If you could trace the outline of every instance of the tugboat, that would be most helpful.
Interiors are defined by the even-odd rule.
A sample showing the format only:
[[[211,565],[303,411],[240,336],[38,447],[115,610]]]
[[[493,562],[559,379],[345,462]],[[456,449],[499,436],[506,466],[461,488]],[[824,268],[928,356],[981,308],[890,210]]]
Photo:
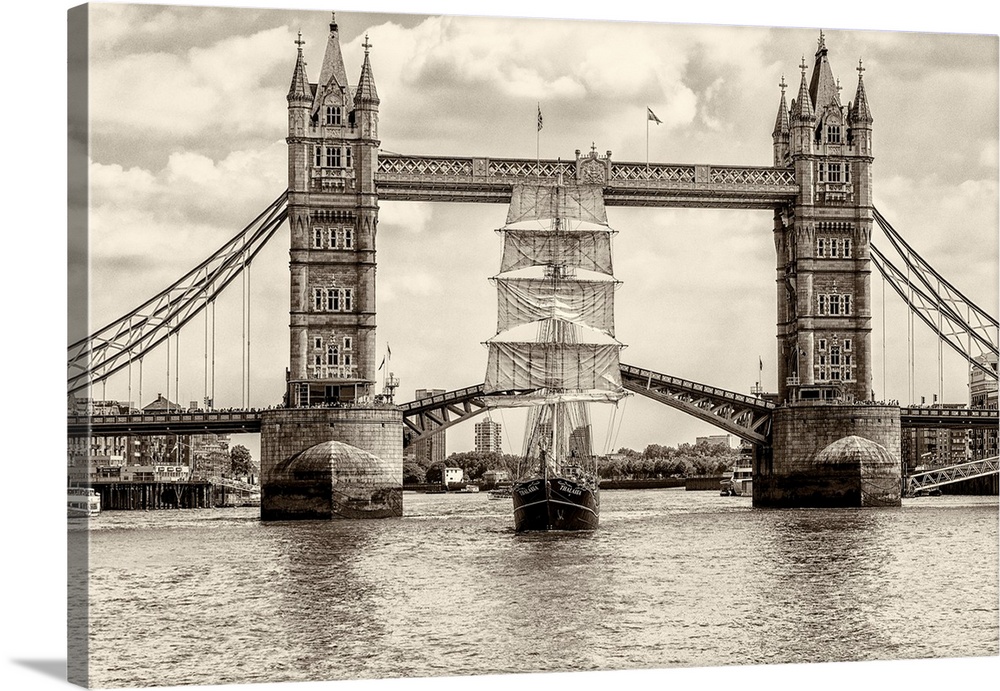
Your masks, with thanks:
[[[496,335],[487,342],[489,350],[484,399],[489,407],[529,407],[522,464],[512,484],[514,523],[516,532],[554,530],[595,530],[599,522],[599,479],[592,447],[589,403],[616,403],[626,395],[620,381],[619,353],[623,345],[614,338],[613,297],[618,283],[613,277],[611,257],[611,229],[608,225],[600,186],[564,185],[560,178],[555,184],[515,186],[505,226],[499,230],[505,241],[499,276],[493,277],[498,289],[498,322]],[[593,275],[592,279],[579,277],[578,271]],[[534,325],[534,339],[525,338]]]

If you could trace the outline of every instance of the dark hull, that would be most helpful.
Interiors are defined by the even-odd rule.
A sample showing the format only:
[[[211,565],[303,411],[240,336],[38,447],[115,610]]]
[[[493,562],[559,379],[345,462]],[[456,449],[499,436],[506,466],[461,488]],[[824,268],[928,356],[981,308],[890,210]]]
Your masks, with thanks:
[[[516,483],[513,488],[515,532],[557,530],[594,530],[598,528],[599,508],[599,496],[597,491],[572,480],[557,477],[548,479],[547,483],[540,478]]]

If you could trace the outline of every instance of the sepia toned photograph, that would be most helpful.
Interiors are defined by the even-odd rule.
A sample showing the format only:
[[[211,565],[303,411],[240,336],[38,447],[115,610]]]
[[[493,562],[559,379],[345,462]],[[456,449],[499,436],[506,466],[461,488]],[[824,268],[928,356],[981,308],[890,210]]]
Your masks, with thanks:
[[[49,567],[66,573],[65,590],[46,595],[65,607],[65,658],[10,652],[18,675],[94,688],[203,687],[337,688],[364,681],[411,689],[616,684],[634,672],[641,687],[740,683],[841,684],[903,677],[933,660],[955,660],[995,675],[1000,648],[998,361],[1000,298],[998,38],[992,26],[954,30],[815,18],[764,25],[740,15],[673,22],[669,16],[508,12],[353,4],[343,9],[96,3],[66,8],[66,406],[50,404],[67,465],[48,460],[65,545]]]

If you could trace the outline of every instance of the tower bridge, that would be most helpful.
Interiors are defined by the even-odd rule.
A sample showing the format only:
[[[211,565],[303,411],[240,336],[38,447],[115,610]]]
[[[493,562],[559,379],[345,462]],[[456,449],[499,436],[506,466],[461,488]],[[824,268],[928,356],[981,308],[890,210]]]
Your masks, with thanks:
[[[724,428],[756,446],[754,506],[857,506],[900,504],[900,429],[912,425],[997,426],[996,410],[925,410],[872,401],[871,269],[896,277],[929,271],[929,265],[908,262],[906,271],[895,270],[872,245],[873,227],[888,225],[873,206],[873,123],[860,62],[854,97],[844,105],[822,33],[810,68],[803,58],[799,87],[789,102],[783,79],[772,136],[773,166],[619,162],[594,147],[567,160],[406,155],[384,151],[379,132],[380,102],[366,38],[359,79],[348,80],[336,19],[332,19],[317,82],[308,78],[300,36],[287,97],[288,190],[256,222],[209,260],[157,298],[70,349],[70,391],[84,392],[182,327],[232,281],[286,218],[290,229],[289,365],[282,405],[267,410],[175,412],[154,420],[141,416],[70,418],[69,435],[150,434],[166,431],[261,431],[264,518],[330,516],[330,468],[317,471],[315,450],[355,446],[401,477],[403,439],[415,441],[483,411],[481,385],[398,406],[373,405],[376,368],[376,241],[380,201],[509,203],[515,186],[527,183],[599,187],[605,206],[760,209],[773,218],[778,375],[773,400],[765,400],[631,366],[621,366],[621,386]],[[997,321],[954,293],[942,297],[928,289],[914,308],[928,324],[947,322],[938,334],[972,363],[971,343],[996,360]],[[389,500],[387,511],[401,510],[401,503]]]

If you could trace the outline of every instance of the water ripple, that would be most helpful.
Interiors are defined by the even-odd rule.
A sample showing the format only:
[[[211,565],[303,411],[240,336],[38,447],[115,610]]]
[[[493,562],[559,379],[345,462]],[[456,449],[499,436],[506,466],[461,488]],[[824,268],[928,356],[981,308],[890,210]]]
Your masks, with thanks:
[[[91,540],[91,684],[106,687],[642,668],[678,666],[998,655],[998,539],[996,498],[943,497],[904,501],[902,508],[862,510],[753,510],[748,500],[680,490],[603,492],[601,529],[594,534],[514,534],[507,504],[476,495],[405,495],[405,519],[261,524],[253,509],[105,513],[93,522]]]

